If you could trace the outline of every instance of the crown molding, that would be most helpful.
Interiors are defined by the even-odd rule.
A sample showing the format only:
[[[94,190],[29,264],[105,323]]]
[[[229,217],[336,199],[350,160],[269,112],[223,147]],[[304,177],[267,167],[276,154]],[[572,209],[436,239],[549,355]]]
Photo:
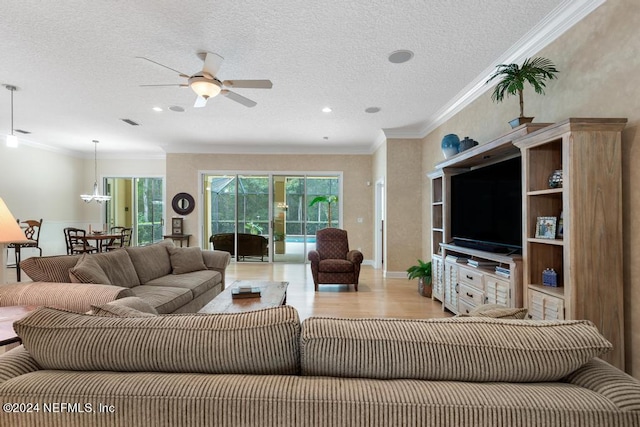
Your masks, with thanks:
[[[423,122],[402,128],[383,129],[387,138],[424,138],[431,132],[462,110],[479,97],[493,87],[485,84],[494,71],[497,64],[520,62],[526,58],[534,55],[558,38],[573,26],[600,6],[607,0],[565,0],[541,22],[533,28],[494,62],[492,66],[486,69],[481,73],[449,102],[432,116]]]

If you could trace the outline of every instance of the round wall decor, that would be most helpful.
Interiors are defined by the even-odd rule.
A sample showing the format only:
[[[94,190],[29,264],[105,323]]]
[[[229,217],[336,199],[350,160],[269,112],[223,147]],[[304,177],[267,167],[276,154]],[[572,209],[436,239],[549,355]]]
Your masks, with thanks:
[[[172,200],[172,205],[173,209],[177,214],[184,215],[188,215],[194,210],[195,206],[195,200],[190,194],[182,192],[175,195]]]

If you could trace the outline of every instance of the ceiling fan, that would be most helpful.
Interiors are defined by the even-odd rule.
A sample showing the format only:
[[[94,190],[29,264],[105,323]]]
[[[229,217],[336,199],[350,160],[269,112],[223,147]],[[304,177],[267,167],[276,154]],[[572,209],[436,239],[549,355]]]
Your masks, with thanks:
[[[176,72],[179,76],[187,79],[187,83],[177,84],[151,84],[139,85],[143,87],[160,86],[169,86],[190,87],[197,95],[194,107],[204,107],[208,99],[216,96],[220,94],[249,108],[254,107],[256,102],[225,88],[236,88],[272,89],[272,82],[269,80],[219,80],[216,76],[224,59],[220,55],[210,52],[202,52],[197,55],[204,61],[202,70],[192,75],[189,75],[152,60],[144,57],[137,57]]]

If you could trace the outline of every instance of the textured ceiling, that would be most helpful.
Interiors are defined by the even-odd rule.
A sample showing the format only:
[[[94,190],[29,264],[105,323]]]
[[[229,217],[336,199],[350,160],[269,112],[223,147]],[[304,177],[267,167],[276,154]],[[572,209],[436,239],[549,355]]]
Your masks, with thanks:
[[[369,153],[384,136],[383,130],[424,129],[432,118],[530,32],[574,1],[548,0],[383,1],[371,0],[306,2],[278,0],[216,1],[191,0],[81,1],[42,2],[38,0],[4,1],[0,18],[0,83],[19,87],[14,96],[14,127],[33,132],[19,139],[71,152],[93,154],[92,139],[100,139],[99,153],[108,155],[161,155],[167,152],[338,152]],[[271,79],[272,90],[233,89],[259,104],[250,109],[221,96],[209,100],[206,108],[193,109],[195,94],[187,87],[142,87],[138,85],[183,82],[174,72],[135,57],[144,56],[190,75],[201,69],[200,51],[213,51],[226,58],[217,76],[221,79]],[[0,135],[10,132],[10,92],[0,87]],[[392,65],[386,57],[399,48],[415,52],[412,62]],[[141,124],[135,128],[120,121],[125,117]],[[167,110],[172,104],[185,108],[181,114]],[[365,107],[380,107],[379,114],[364,113]],[[320,112],[325,105],[334,109],[331,113]],[[152,111],[153,106],[163,107],[163,112]]]

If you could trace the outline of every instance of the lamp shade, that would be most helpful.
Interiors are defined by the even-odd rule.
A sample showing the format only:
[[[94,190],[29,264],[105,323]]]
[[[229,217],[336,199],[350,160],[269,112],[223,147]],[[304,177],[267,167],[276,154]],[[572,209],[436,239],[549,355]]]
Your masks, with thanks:
[[[0,243],[5,243],[25,241],[26,239],[25,235],[14,217],[9,210],[2,198],[0,198]]]

